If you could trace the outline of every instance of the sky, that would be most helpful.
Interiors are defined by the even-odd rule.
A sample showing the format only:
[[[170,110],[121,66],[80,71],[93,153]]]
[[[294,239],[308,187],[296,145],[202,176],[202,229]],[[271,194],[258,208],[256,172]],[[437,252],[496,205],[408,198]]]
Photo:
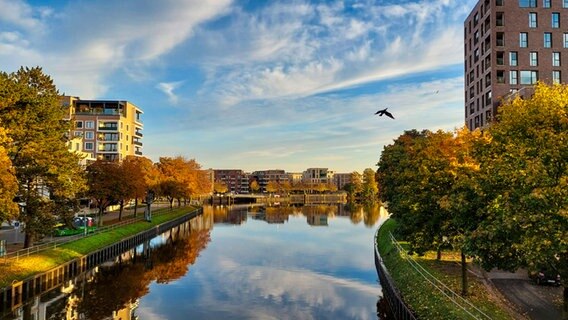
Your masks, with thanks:
[[[471,0],[363,0],[359,1],[265,0],[0,0],[0,71],[13,72],[23,66],[39,66],[50,75],[61,93],[87,99],[129,100],[144,111],[143,154],[156,162],[162,156],[183,156],[197,161],[203,168],[255,170],[281,169],[291,172],[303,172],[306,168],[323,167],[338,172],[363,171],[366,167],[375,169],[383,148],[409,129],[451,130],[464,125],[463,52],[463,22],[477,1]],[[375,111],[386,107],[397,119],[374,116]]]

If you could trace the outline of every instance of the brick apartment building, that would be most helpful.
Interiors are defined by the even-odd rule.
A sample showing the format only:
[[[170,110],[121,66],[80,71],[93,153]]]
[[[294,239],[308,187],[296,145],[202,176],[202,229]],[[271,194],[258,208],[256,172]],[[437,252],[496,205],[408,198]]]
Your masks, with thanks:
[[[532,85],[539,81],[547,83],[566,83],[568,78],[568,13],[568,0],[480,0],[464,22],[465,115],[465,122],[470,130],[487,125],[495,116],[502,100],[515,95],[530,96]]]

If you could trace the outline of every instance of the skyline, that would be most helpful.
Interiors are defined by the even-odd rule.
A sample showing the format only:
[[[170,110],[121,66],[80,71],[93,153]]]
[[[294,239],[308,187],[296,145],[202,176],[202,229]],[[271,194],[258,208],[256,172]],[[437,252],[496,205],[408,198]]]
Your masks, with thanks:
[[[18,1],[0,0],[0,39],[1,71],[12,72],[23,66],[39,66],[52,77],[60,92],[86,99],[109,99],[128,100],[144,110],[144,155],[157,162],[159,156],[183,156],[196,159],[204,168],[255,170],[282,169],[288,172],[300,172],[313,167],[326,167],[336,172],[362,171],[366,168],[375,168],[384,144],[389,144],[407,129],[449,130],[464,125],[463,52],[463,22],[477,1],[314,1],[270,2],[221,0],[151,1]],[[376,110],[389,107],[396,119],[374,116]]]

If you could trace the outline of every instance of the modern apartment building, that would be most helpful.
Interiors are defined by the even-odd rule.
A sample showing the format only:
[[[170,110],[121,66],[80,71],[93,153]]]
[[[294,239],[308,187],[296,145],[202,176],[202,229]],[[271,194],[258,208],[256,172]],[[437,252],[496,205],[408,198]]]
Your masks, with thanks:
[[[214,181],[220,181],[224,182],[227,186],[229,192],[238,193],[248,193],[248,186],[249,180],[248,175],[243,170],[237,169],[214,169]]]
[[[133,104],[127,101],[117,100],[82,100],[77,97],[63,96],[62,101],[63,105],[69,107],[69,120],[74,121],[73,137],[83,137],[83,152],[90,153],[92,158],[113,161],[119,161],[130,155],[142,156],[142,136],[143,124],[141,118],[142,110]]]
[[[290,183],[290,175],[283,170],[277,169],[273,169],[271,170],[267,170],[255,171],[251,173],[249,177],[257,180],[261,189],[260,192],[267,192],[266,187],[270,181],[281,183],[286,181]]]
[[[351,177],[352,173],[335,173],[333,179],[335,184],[340,191],[346,184],[351,183]]]
[[[530,96],[532,86],[538,81],[549,83],[567,83],[568,77],[568,0],[480,0],[466,19],[464,25],[465,115],[465,122],[470,130],[486,125],[494,119],[501,101],[515,95]]]
[[[329,170],[328,168],[308,168],[303,173],[302,182],[312,184],[328,183],[332,183],[333,181],[334,172]]]

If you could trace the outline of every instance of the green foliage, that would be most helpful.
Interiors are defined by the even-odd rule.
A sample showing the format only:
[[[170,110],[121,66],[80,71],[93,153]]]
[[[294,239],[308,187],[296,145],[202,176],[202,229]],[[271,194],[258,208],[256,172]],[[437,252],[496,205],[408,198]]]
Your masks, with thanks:
[[[51,78],[43,73],[40,67],[34,68],[23,68],[12,74],[0,73],[0,122],[5,128],[10,142],[6,147],[17,177],[21,198],[26,205],[20,216],[20,220],[24,222],[26,237],[25,246],[31,245],[35,239],[44,235],[49,231],[50,211],[54,205],[53,200],[48,195],[61,198],[72,198],[78,193],[84,190],[85,182],[79,166],[79,156],[68,152],[66,143],[71,124],[63,120],[67,114],[67,110],[60,102],[60,97]]]

